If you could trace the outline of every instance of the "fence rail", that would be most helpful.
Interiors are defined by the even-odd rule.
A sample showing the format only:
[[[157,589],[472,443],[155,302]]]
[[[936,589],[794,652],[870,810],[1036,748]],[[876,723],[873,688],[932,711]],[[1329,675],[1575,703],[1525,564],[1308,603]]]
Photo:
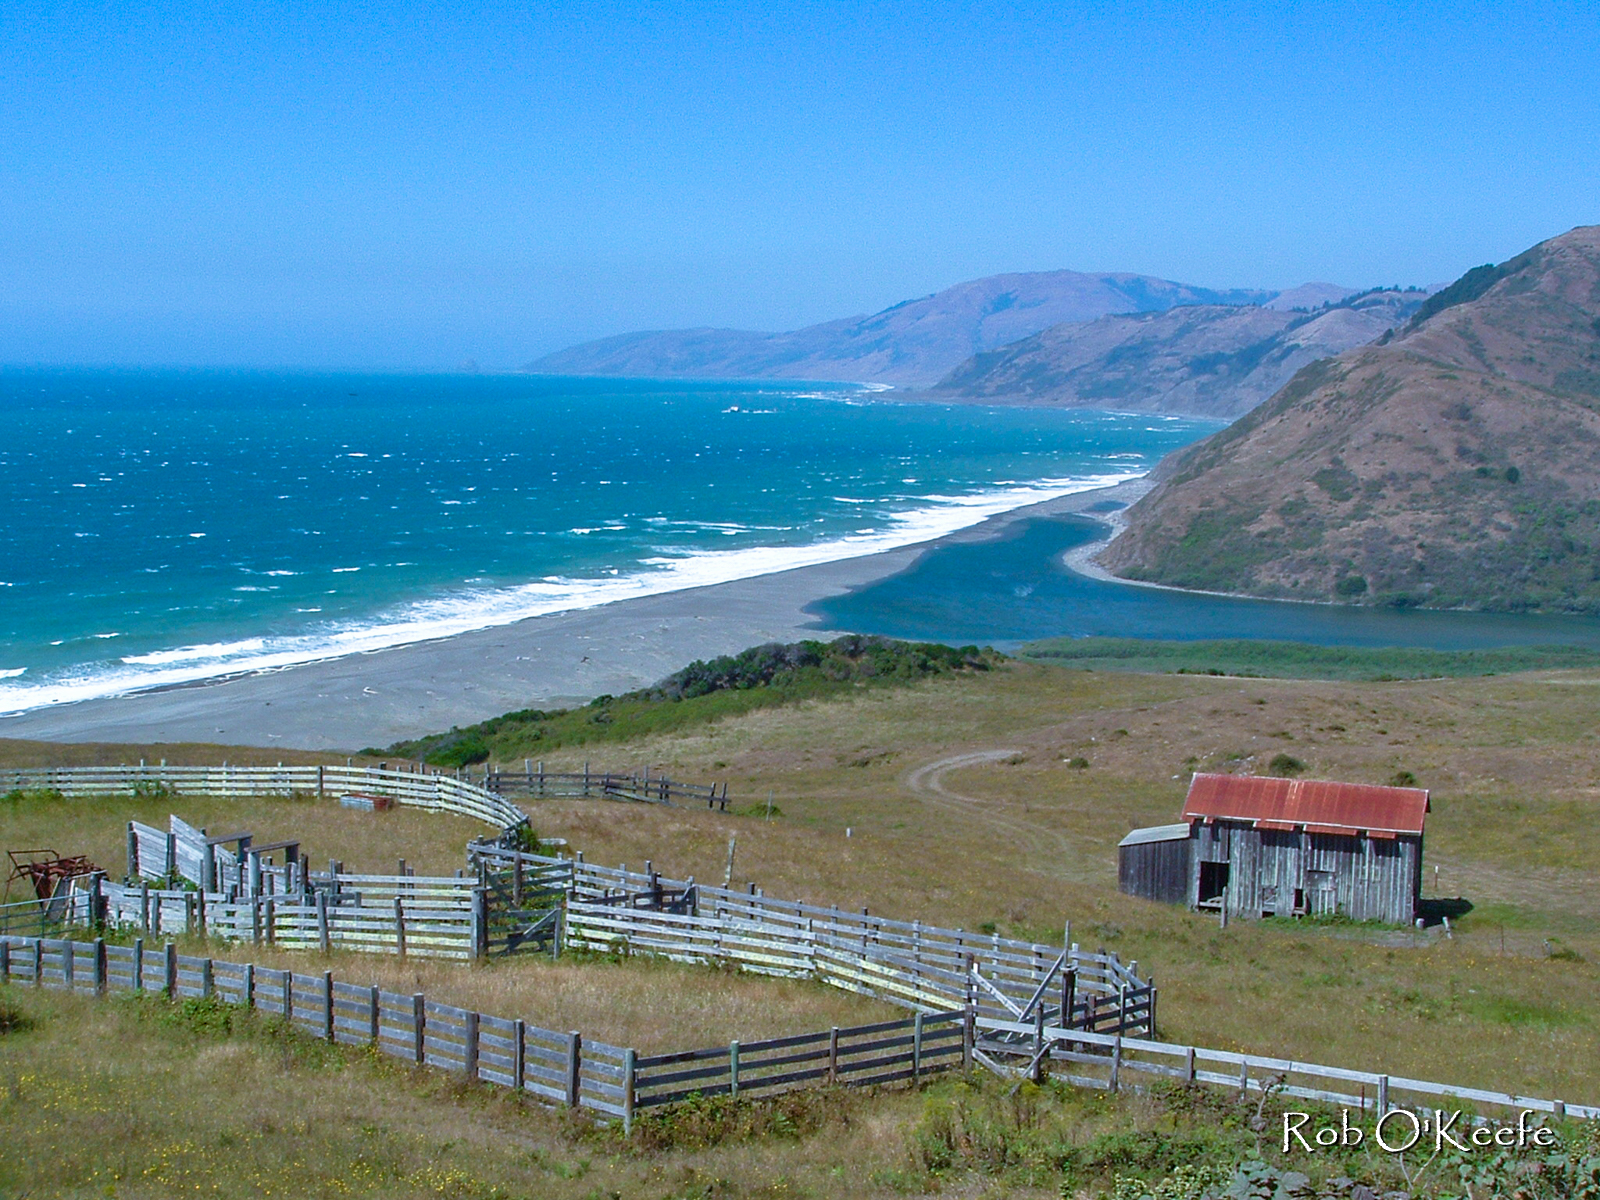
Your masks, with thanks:
[[[486,769],[482,777],[484,789],[499,795],[513,795],[530,798],[557,798],[600,797],[669,805],[694,805],[726,811],[728,799],[727,783],[699,784],[670,779],[664,775],[652,777],[647,770],[640,773],[593,773],[586,768],[581,772],[546,772],[541,761],[536,769],[530,761],[521,773],[499,769]]]
[[[475,881],[434,881],[446,892],[419,898],[410,878],[316,876],[293,844],[253,848],[247,833],[213,837],[175,820],[169,833],[129,823],[129,873],[147,879],[179,875],[198,886],[198,892],[139,893],[136,919],[131,898],[107,885],[115,921],[153,935],[176,928],[296,947],[462,957],[566,945],[609,945],[619,938],[637,950],[697,961],[728,961],[773,974],[810,973],[846,988],[913,1008],[946,1010],[971,1003],[971,968],[980,967],[980,1005],[998,996],[997,1018],[1036,1004],[1055,978],[1071,976],[1071,996],[1053,997],[1059,1022],[1151,1034],[1154,1030],[1154,990],[1114,954],[1088,952],[1070,943],[1056,947],[852,912],[664,878],[648,867],[643,873],[521,852],[482,839],[468,846]],[[182,767],[142,765],[0,771],[0,787],[49,788],[71,795],[118,793],[282,796],[298,793],[383,795],[405,806],[474,817],[503,832],[526,822],[523,810],[490,788],[447,774],[368,767]],[[603,789],[610,785],[712,801],[716,787],[615,774],[534,772],[530,762],[520,781]],[[571,902],[564,929],[524,892],[562,888]],[[485,771],[483,783],[516,778],[511,772]],[[263,858],[271,850],[284,851],[282,867]],[[692,923],[671,925],[672,913]]]
[[[429,770],[410,771],[379,767],[303,766],[271,767],[139,766],[0,769],[0,790],[50,790],[69,796],[124,794],[131,796],[162,796],[174,793],[201,796],[260,796],[374,794],[389,797],[402,806],[454,813],[478,819],[499,829],[525,822],[525,814],[511,802],[462,778]]]
[[[334,973],[304,974],[245,963],[180,955],[172,942],[156,948],[67,940],[0,937],[0,984],[29,984],[103,995],[111,991],[134,991],[242,1005],[285,1020],[330,1043],[371,1046],[380,1053],[464,1076],[467,1080],[508,1087],[554,1103],[590,1109],[632,1126],[636,1111],[669,1104],[694,1094],[765,1095],[822,1082],[848,1086],[875,1086],[919,1078],[969,1063],[965,1013],[918,1014],[909,1019],[712,1049],[640,1057],[635,1050],[433,1001],[422,994],[402,995],[334,979]]]
[[[980,1059],[988,1053],[1016,1054],[1020,1045],[1034,1050],[1027,1071],[1042,1075],[1048,1062],[1069,1064],[1069,1070],[1059,1077],[1078,1086],[1117,1091],[1126,1085],[1126,1073],[1234,1088],[1242,1095],[1270,1091],[1283,1095],[1387,1113],[1409,1098],[1412,1105],[1442,1102],[1549,1113],[1559,1118],[1600,1118],[1600,1107],[1284,1059],[1144,1039],[975,1016],[975,1049]]]
[[[1041,1006],[1059,1022],[1097,1031],[1154,1034],[1155,986],[1113,953],[1085,951],[1075,944],[1049,946],[809,904],[660,876],[648,863],[644,872],[519,852],[481,840],[468,845],[468,865],[503,873],[569,871],[565,945],[576,948],[653,954],[681,961],[733,965],[750,972],[781,976],[806,976],[909,1008],[940,1011],[970,1005],[995,1018],[1013,1017]]]

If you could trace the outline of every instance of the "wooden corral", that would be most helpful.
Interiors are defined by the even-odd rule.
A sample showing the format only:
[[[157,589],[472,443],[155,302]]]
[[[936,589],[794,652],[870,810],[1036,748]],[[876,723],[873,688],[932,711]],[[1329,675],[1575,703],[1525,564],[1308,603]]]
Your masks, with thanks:
[[[1355,919],[1409,924],[1415,916],[1421,888],[1423,828],[1430,797],[1425,789],[1361,785],[1327,781],[1197,774],[1192,781],[1181,824],[1132,831],[1119,848],[1119,885],[1125,893],[1239,917],[1343,915]]]

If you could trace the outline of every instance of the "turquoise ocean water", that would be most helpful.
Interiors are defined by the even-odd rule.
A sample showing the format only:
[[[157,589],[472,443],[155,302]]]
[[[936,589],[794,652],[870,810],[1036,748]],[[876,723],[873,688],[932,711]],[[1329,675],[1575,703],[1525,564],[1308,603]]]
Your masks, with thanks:
[[[1039,499],[1143,473],[1162,455],[1216,427],[1205,422],[1123,415],[885,403],[882,394],[849,387],[487,377],[6,370],[0,383],[0,712],[366,651],[568,609],[913,544]]]

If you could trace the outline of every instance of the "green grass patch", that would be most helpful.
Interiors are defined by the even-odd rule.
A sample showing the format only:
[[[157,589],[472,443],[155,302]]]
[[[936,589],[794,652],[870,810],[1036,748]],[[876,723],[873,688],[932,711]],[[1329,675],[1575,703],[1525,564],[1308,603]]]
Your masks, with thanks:
[[[1227,640],[1186,642],[1120,638],[1054,638],[1027,643],[1019,653],[1024,659],[1088,670],[1278,678],[1378,681],[1497,675],[1536,670],[1600,667],[1600,650],[1579,646],[1552,645],[1450,651],[1403,647],[1343,647],[1279,641]]]
[[[563,747],[622,742],[699,727],[765,707],[840,696],[863,689],[908,684],[938,676],[984,671],[1005,657],[990,650],[850,635],[828,642],[772,643],[708,661],[696,661],[653,686],[619,696],[604,695],[577,710],[519,710],[472,726],[395,744],[382,753],[448,766],[534,756]]]

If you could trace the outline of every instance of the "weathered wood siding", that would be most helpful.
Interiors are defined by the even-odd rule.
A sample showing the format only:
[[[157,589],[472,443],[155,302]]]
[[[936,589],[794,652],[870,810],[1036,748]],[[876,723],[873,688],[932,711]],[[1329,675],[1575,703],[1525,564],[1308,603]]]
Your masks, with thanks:
[[[1186,900],[1190,907],[1199,907],[1202,865],[1209,862],[1229,864],[1228,903],[1230,915],[1250,918],[1271,915],[1291,916],[1298,910],[1315,915],[1344,914],[1356,920],[1376,920],[1404,925],[1413,919],[1421,882],[1422,837],[1375,838],[1364,836],[1256,829],[1246,824],[1219,820],[1210,824],[1196,823]]]
[[[1191,839],[1155,840],[1119,847],[1119,890],[1123,893],[1166,903],[1184,904],[1188,897],[1190,882]]]

